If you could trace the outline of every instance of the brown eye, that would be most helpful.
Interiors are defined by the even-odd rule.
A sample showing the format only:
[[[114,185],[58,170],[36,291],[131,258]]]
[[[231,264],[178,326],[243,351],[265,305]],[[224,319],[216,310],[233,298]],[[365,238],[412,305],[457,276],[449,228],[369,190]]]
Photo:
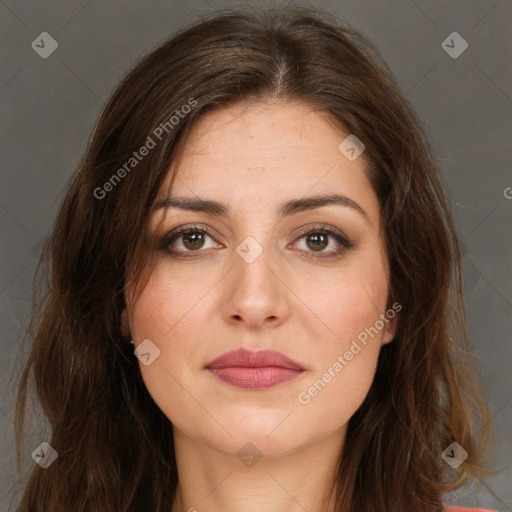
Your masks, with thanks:
[[[339,257],[346,250],[354,246],[342,233],[328,226],[323,225],[320,227],[311,229],[303,234],[298,238],[296,243],[299,247],[298,248],[309,254],[314,258],[323,259]],[[303,242],[303,247],[300,247],[300,242]]]
[[[182,234],[183,245],[190,250],[196,250],[201,248],[204,244],[204,233],[198,231],[194,231],[188,233]]]
[[[328,236],[324,234],[314,234],[310,235],[307,235],[306,240],[307,246],[316,251],[320,251],[324,249],[328,244]]]
[[[185,257],[195,253],[199,253],[206,249],[218,247],[222,246],[216,243],[212,236],[206,228],[200,228],[193,226],[189,226],[178,231],[171,232],[162,239],[160,244],[162,249],[171,254]],[[208,246],[208,239],[211,239]]]

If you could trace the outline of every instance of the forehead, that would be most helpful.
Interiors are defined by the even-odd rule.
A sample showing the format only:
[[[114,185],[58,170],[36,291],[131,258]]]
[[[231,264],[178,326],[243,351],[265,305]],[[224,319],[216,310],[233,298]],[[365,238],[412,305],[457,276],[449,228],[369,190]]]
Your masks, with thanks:
[[[210,112],[196,122],[184,146],[179,166],[170,168],[178,174],[172,189],[172,196],[196,196],[202,198],[213,198],[242,209],[246,204],[257,205],[261,208],[304,196],[337,193],[351,198],[358,203],[364,203],[369,215],[378,219],[378,202],[366,174],[364,155],[353,161],[346,158],[337,147],[349,134],[341,129],[329,115],[303,103],[275,102],[266,103],[238,104]],[[169,172],[159,192],[159,198],[166,197],[171,177]]]

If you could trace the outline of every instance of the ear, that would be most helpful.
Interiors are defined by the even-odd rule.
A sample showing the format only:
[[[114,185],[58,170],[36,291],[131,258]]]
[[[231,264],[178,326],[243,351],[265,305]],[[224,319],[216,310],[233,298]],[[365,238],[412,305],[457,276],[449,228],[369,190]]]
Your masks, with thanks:
[[[394,314],[392,318],[388,315],[390,310],[386,311],[386,315],[388,320],[385,325],[382,340],[382,345],[386,344],[390,342],[395,338],[397,330],[398,318],[398,314],[395,310],[391,309]]]
[[[130,340],[131,338],[131,333],[129,323],[128,314],[126,309],[125,307],[122,311],[121,315],[120,326],[120,330],[122,335],[124,339]]]

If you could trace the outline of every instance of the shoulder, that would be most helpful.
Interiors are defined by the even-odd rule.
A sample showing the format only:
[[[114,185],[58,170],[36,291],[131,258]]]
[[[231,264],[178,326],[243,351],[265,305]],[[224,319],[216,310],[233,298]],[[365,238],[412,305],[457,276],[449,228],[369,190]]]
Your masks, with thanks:
[[[444,512],[498,512],[488,509],[473,508],[457,507],[447,507]]]

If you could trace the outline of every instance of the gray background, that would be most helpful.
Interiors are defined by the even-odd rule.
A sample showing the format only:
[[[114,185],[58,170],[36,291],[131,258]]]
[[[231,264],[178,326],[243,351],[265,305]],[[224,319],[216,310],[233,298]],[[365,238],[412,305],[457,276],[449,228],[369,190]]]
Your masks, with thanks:
[[[429,2],[417,0],[325,0],[312,3],[343,18],[375,42],[426,125],[447,177],[450,197],[464,247],[464,273],[470,342],[479,359],[482,383],[492,411],[496,433],[494,448],[487,453],[491,468],[501,471],[496,475],[485,477],[480,487],[474,482],[447,498],[448,502],[512,512],[512,445],[510,434],[512,424],[511,347],[512,314],[511,257],[511,224],[512,200],[505,198],[507,187],[512,187],[511,159],[512,109],[511,53],[512,5],[511,0],[442,0]],[[99,111],[123,73],[144,53],[182,24],[200,14],[235,2],[198,1],[76,0],[5,0],[0,2],[2,68],[0,77],[1,153],[0,224],[2,234],[0,288],[0,391],[0,510],[11,510],[15,477],[12,424],[13,382],[20,369],[17,365],[19,341],[28,317],[31,298],[31,280],[43,239],[52,223],[66,183],[76,167]],[[40,33],[48,31],[60,46],[48,59],[42,59],[30,46]],[[467,41],[469,48],[456,59],[451,58],[440,45],[455,30]],[[34,439],[34,448],[44,439]]]

